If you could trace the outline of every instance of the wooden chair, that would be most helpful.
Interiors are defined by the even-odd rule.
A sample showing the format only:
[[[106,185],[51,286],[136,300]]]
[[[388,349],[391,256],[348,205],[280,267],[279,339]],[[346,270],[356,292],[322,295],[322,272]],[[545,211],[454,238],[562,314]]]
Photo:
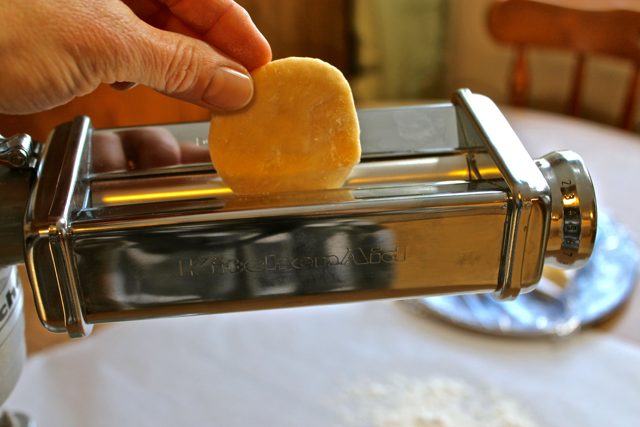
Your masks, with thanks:
[[[488,17],[488,27],[491,34],[497,41],[516,46],[516,55],[510,81],[510,93],[512,105],[525,106],[530,81],[525,51],[529,47],[540,47],[572,50],[577,53],[569,110],[569,114],[576,116],[580,113],[581,90],[583,85],[586,56],[594,54],[611,56],[632,61],[634,65],[633,76],[629,84],[620,127],[627,129],[632,128],[640,73],[640,1],[636,0],[503,0],[492,3]]]

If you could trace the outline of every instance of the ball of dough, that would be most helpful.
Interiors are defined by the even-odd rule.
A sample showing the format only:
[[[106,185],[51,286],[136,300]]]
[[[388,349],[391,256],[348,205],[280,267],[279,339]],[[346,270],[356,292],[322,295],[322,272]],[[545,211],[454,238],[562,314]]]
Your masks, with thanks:
[[[360,157],[359,129],[356,112],[350,88],[344,76],[334,67],[320,60],[308,58],[288,58],[272,62],[252,72],[254,84],[254,95],[252,101],[241,110],[213,115],[208,140],[212,161],[223,181],[237,194],[260,194],[334,188],[341,187]]]

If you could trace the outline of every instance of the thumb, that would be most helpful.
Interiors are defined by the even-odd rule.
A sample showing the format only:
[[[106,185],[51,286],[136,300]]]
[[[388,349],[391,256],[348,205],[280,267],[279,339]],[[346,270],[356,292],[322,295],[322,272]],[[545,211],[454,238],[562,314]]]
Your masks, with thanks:
[[[118,57],[114,81],[139,83],[150,87],[166,95],[216,111],[234,110],[244,107],[253,97],[253,83],[249,73],[242,65],[224,55],[203,41],[176,33],[168,32],[151,27],[145,27],[139,36],[129,43],[123,56]]]

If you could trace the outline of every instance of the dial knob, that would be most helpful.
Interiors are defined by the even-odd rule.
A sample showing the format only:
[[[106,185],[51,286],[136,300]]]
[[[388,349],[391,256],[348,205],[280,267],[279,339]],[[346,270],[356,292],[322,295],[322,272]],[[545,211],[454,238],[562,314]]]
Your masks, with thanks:
[[[551,188],[551,221],[545,259],[546,264],[565,270],[579,268],[586,264],[593,250],[596,235],[597,223],[596,198],[593,183],[584,163],[580,156],[571,151],[560,151],[551,153],[535,161]]]

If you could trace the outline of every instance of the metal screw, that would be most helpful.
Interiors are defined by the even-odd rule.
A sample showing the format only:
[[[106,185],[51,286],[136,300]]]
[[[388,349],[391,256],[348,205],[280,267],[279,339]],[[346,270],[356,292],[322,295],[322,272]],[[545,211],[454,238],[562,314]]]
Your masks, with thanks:
[[[17,167],[23,165],[26,159],[24,155],[21,153],[15,153],[15,154],[11,156],[10,161],[11,164]]]

